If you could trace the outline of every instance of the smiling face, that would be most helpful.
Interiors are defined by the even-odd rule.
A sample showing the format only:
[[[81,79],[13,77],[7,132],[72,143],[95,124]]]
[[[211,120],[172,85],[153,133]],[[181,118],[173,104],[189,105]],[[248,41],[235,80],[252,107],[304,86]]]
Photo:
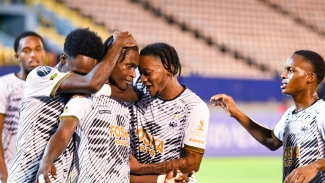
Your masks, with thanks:
[[[294,54],[287,60],[283,74],[281,75],[282,79],[282,86],[281,84],[282,93],[288,95],[294,96],[307,90],[309,87],[312,81],[311,80],[312,77],[315,77],[315,74],[313,73],[313,69],[311,64],[306,61],[304,61],[304,57],[297,55]]]
[[[141,79],[143,83],[152,97],[158,97],[166,91],[166,87],[171,77],[170,78],[170,73],[165,69],[160,59],[160,58],[152,56],[142,56],[141,55],[140,60],[139,70],[141,74]]]
[[[128,48],[125,54],[125,55],[124,59],[120,58],[118,62],[114,68],[110,76],[109,81],[112,85],[114,85],[118,88],[123,91],[127,89],[132,83],[133,78],[135,78],[136,74],[135,70],[139,65],[139,52],[135,49]],[[120,56],[123,57],[123,55]]]
[[[28,73],[33,69],[41,65],[45,57],[46,52],[45,54],[44,46],[41,40],[36,36],[26,36],[19,41],[19,45],[17,51],[16,55],[15,53],[15,58],[17,58],[21,65],[21,69],[25,71],[25,73]]]

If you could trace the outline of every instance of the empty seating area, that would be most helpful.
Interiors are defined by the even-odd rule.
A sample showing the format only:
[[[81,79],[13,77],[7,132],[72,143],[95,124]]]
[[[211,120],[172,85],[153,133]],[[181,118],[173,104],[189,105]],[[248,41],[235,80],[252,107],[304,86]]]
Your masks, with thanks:
[[[94,0],[90,2],[87,0],[65,0],[69,7],[78,9],[83,13],[94,18],[95,21],[104,23],[108,30],[116,30],[123,31],[128,30],[134,35],[141,47],[156,42],[165,42],[175,47],[179,54],[180,59],[183,66],[183,75],[197,75],[207,77],[243,78],[254,79],[269,79],[273,77],[273,73],[264,72],[254,66],[250,66],[241,60],[239,59],[235,59],[232,55],[222,52],[215,47],[207,44],[203,40],[195,38],[192,33],[183,31],[176,25],[170,24],[163,19],[154,15],[150,12],[145,10],[139,3],[133,3],[128,0],[121,0],[117,1],[111,0]],[[179,7],[180,11],[183,7]]]
[[[176,21],[185,23],[189,27],[193,29],[198,29],[200,33],[207,37],[211,37],[214,42],[225,45],[231,49],[235,50],[241,55],[245,57],[250,57],[256,62],[264,64],[269,68],[277,70],[280,74],[282,72],[284,63],[289,56],[295,51],[301,49],[313,50],[319,53],[324,57],[325,43],[325,38],[306,27],[298,23],[293,19],[276,11],[265,3],[263,0],[247,0],[243,1],[239,0],[206,0],[202,1],[192,0],[181,1],[169,0],[147,0],[152,6],[158,8],[162,12],[173,17]],[[321,22],[325,22],[324,9],[325,2],[318,0],[319,4],[314,3],[316,11],[313,13],[319,17],[313,21]],[[277,0],[271,0],[284,4],[302,4],[296,7],[306,8],[310,1],[294,0],[283,1]],[[313,10],[306,10],[298,13],[311,14]]]
[[[321,32],[325,35],[325,4],[323,0],[308,0],[310,1],[302,0],[284,0],[286,1],[280,0],[264,0],[264,1],[272,6],[276,9],[280,10],[286,13],[296,19],[302,23],[307,25],[314,29],[316,31]]]

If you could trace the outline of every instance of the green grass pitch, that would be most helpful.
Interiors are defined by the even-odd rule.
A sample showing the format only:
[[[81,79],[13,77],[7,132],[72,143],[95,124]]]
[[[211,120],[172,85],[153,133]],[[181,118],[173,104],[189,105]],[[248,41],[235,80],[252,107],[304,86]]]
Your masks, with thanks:
[[[218,158],[213,158],[207,157],[202,160],[199,172],[195,173],[196,178],[198,183],[275,183],[282,182],[282,156],[276,156],[274,157],[250,157]]]

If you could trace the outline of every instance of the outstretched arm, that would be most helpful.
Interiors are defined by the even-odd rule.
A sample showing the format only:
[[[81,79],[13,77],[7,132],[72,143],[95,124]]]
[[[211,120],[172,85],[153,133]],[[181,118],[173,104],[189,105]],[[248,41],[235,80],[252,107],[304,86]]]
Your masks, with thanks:
[[[253,137],[259,142],[271,150],[276,150],[281,147],[282,143],[282,142],[273,137],[272,136],[272,130],[269,129],[261,125],[254,121],[238,109],[232,97],[228,96],[224,94],[219,94],[212,96],[210,102],[214,102],[213,106],[221,106],[225,111],[228,115],[236,119]]]
[[[54,178],[56,179],[56,168],[52,162],[56,159],[63,153],[67,146],[77,126],[78,122],[79,121],[72,117],[70,118],[65,118],[61,121],[57,130],[53,135],[48,143],[44,153],[44,155],[40,162],[40,166],[37,175],[38,178],[42,173],[47,183],[51,182],[48,176],[48,173],[51,173]]]
[[[133,47],[138,45],[132,35],[127,32],[114,32],[113,37],[114,35],[114,41],[112,45],[108,50],[105,55],[102,61],[93,68],[88,74],[84,76],[76,74],[73,74],[64,80],[60,86],[57,91],[63,93],[94,93],[98,91],[106,81],[109,77],[112,71],[115,66],[120,54],[123,47]]]

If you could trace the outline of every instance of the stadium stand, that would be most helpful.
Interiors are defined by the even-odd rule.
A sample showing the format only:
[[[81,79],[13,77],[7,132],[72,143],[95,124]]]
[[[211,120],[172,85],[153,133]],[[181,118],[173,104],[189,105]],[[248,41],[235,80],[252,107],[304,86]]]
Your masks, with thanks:
[[[129,30],[136,38],[141,46],[143,46],[155,42],[166,42],[174,46],[179,53],[184,69],[183,75],[198,75],[206,77],[254,78],[269,79],[273,77],[272,73],[264,72],[259,69],[249,65],[239,59],[237,60],[231,55],[222,52],[216,48],[206,44],[202,39],[196,39],[191,32],[183,32],[178,26],[171,24],[143,9],[140,4],[131,3],[131,1],[123,0],[119,1],[107,0],[98,0],[90,2],[85,0],[76,1],[72,0],[65,0],[68,6],[79,10],[87,15],[92,17],[98,21],[102,21],[107,28],[111,30],[118,30],[122,31]],[[234,69],[237,72],[234,74]]]
[[[244,57],[250,58],[254,61],[266,66],[267,68],[274,69],[280,74],[283,69],[283,62],[287,59],[290,54],[299,49],[308,49],[316,51],[324,55],[325,42],[323,37],[306,27],[298,23],[293,19],[284,14],[280,14],[271,8],[263,2],[254,0],[241,1],[237,0],[222,0],[218,1],[208,0],[202,1],[190,0],[186,1],[160,0],[133,0],[136,2],[147,4],[147,7],[154,7],[165,14],[169,15],[169,17],[173,17],[174,21],[184,22],[188,28],[199,30],[205,37],[209,37],[213,40],[217,40],[221,44],[237,52]],[[288,1],[277,1],[283,4]],[[300,4],[310,4],[305,1]],[[321,19],[325,16],[317,16]],[[322,5],[317,8],[321,9]]]
[[[325,28],[324,21],[325,13],[324,4],[322,0],[313,0],[306,2],[307,1],[298,0],[300,1],[292,0],[281,1],[279,0],[260,0],[279,12],[290,17],[300,24],[321,35],[321,36],[325,36]]]

